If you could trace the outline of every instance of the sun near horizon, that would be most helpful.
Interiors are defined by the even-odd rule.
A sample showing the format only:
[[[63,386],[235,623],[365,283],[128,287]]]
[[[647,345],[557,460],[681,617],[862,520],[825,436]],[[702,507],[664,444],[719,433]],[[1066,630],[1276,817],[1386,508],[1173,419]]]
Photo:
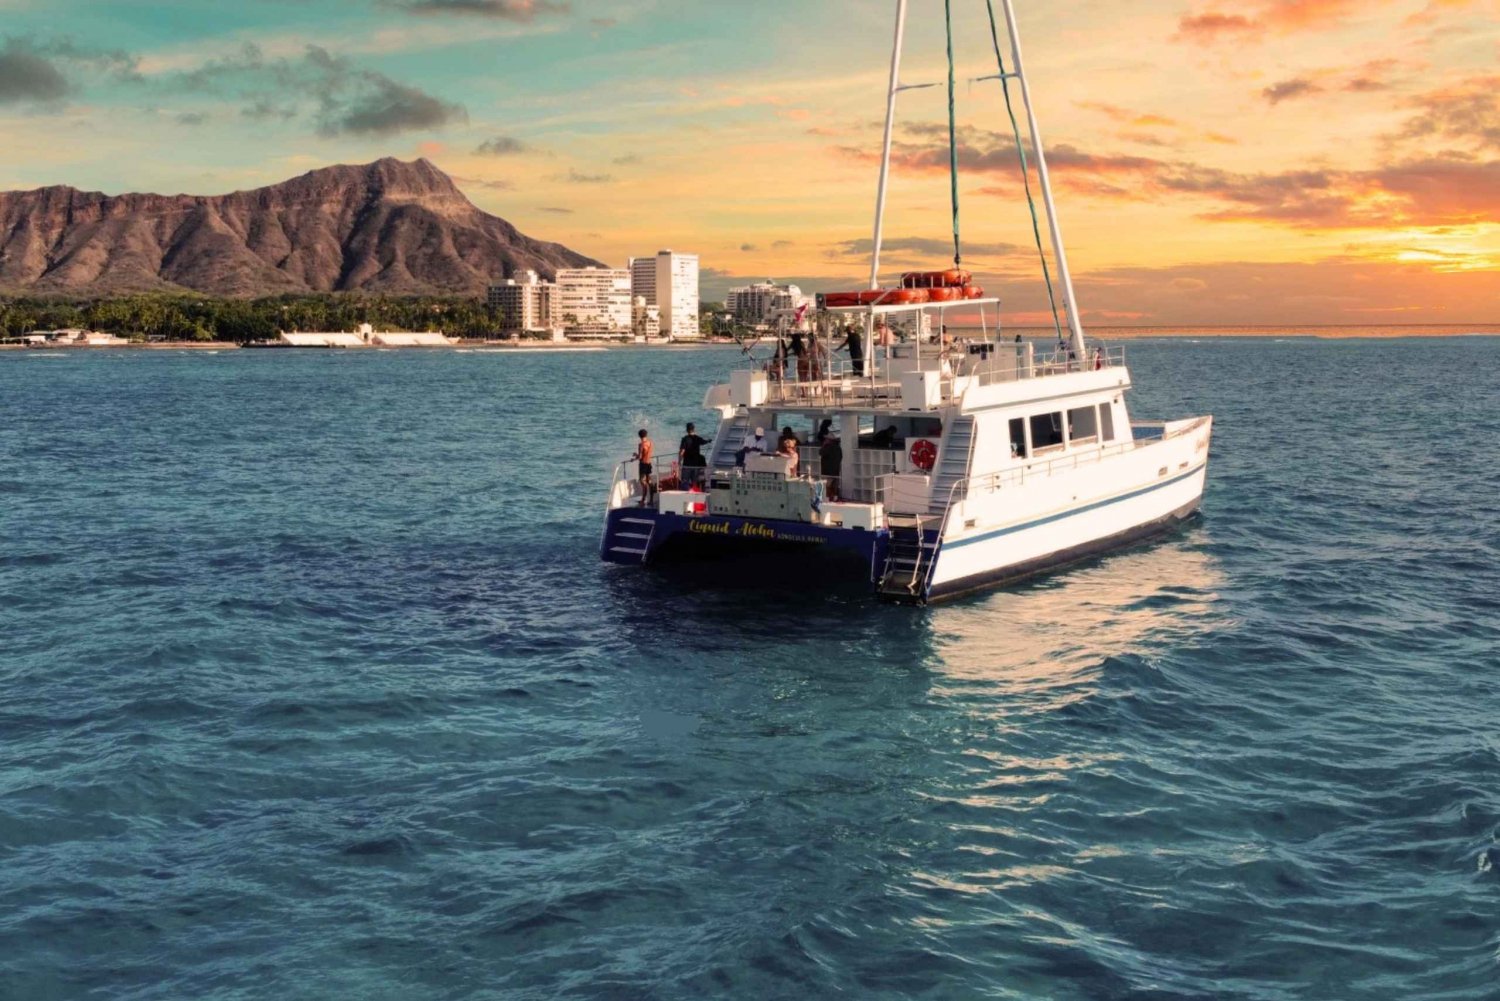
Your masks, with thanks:
[[[866,268],[894,3],[883,0],[733,6],[642,0],[587,5],[546,0],[381,0],[262,5],[0,0],[7,24],[0,32],[0,190],[67,184],[95,190],[212,193],[266,185],[326,164],[424,157],[449,174],[475,203],[533,235],[609,262],[668,246],[702,255],[705,297],[734,281],[772,277],[823,290],[859,280]],[[1081,0],[1037,4],[1017,2],[1030,77],[1085,322],[1177,325],[1484,323],[1500,320],[1500,5],[1496,0],[1163,0],[1127,5]],[[1043,319],[1045,303],[1009,120],[998,84],[983,4],[958,5],[956,109],[964,260],[1005,298],[1011,323]],[[941,86],[901,95],[884,257],[888,269],[941,264],[951,256],[946,98]],[[943,81],[942,3],[914,1],[903,79],[911,84]]]

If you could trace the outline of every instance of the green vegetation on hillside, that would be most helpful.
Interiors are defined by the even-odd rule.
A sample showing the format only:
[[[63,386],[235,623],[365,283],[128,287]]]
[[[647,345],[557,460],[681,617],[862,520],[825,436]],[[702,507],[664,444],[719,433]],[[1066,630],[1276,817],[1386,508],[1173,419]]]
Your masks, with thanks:
[[[457,297],[397,297],[350,295],[297,295],[248,300],[208,298],[188,295],[146,294],[93,300],[73,300],[30,297],[0,298],[0,337],[14,338],[36,330],[79,328],[106,332],[136,340],[218,340],[238,342],[274,339],[281,330],[352,332],[360,323],[369,323],[379,330],[435,331],[462,338],[498,337],[499,320],[477,299]]]

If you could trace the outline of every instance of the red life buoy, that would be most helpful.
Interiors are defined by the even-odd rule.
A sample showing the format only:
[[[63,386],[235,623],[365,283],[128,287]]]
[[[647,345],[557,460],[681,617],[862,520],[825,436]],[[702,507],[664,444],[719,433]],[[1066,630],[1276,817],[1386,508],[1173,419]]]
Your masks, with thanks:
[[[909,451],[909,458],[913,465],[925,471],[930,471],[935,464],[937,453],[937,448],[930,440],[920,439],[913,443]]]
[[[958,287],[935,287],[927,291],[930,301],[937,302],[955,301],[965,298],[965,289]]]
[[[978,286],[968,286],[965,290],[965,299],[977,299],[984,298],[985,294],[983,288]]]

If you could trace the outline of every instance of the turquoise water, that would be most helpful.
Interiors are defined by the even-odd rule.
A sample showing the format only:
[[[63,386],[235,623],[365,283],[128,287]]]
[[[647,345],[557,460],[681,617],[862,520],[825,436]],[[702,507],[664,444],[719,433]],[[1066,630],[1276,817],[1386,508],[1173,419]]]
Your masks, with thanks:
[[[795,578],[716,581],[709,567],[665,573],[601,565],[596,552],[606,477],[645,418],[667,442],[733,353],[716,350],[544,355],[305,352],[0,353],[0,998],[1044,998],[1494,998],[1500,978],[1500,571],[1500,339],[1381,341],[1143,341],[1129,344],[1138,418],[1217,415],[1206,517],[1174,537],[1025,586],[927,610],[875,605],[855,589],[797,587]]]

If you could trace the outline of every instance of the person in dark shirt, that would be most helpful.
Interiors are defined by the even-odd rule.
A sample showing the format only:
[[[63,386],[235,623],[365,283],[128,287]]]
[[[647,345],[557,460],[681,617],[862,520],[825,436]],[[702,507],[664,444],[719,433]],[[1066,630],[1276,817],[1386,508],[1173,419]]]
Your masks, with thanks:
[[[856,326],[852,326],[846,333],[845,340],[834,350],[848,349],[852,365],[853,373],[857,376],[862,376],[864,372],[864,350],[861,330]]]
[[[897,426],[893,424],[874,434],[871,440],[872,447],[889,449],[896,447],[896,441],[898,433]]]
[[[709,444],[708,440],[696,434],[694,424],[690,421],[686,426],[686,433],[681,440],[679,450],[679,461],[684,489],[691,489],[696,485],[701,486],[706,465],[706,459],[702,451],[703,447]]]
[[[843,453],[839,437],[835,434],[830,433],[822,441],[819,453],[821,472],[825,480],[828,498],[834,501],[840,500],[840,482]]]
[[[825,441],[829,437],[833,434],[832,429],[833,420],[830,418],[826,418],[821,421],[815,436],[814,442],[821,446]]]

